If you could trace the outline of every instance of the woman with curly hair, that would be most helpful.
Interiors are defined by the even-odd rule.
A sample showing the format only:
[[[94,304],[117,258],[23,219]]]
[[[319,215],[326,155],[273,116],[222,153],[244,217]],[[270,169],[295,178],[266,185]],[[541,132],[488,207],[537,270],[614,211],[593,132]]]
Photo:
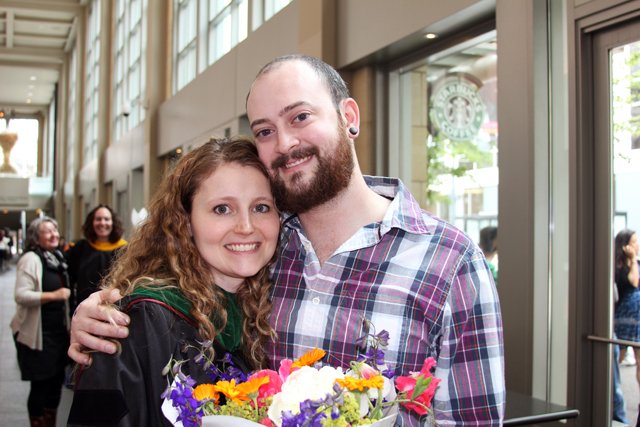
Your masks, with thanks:
[[[108,272],[119,249],[127,243],[123,238],[124,228],[121,220],[113,208],[108,205],[100,204],[88,214],[83,225],[83,233],[85,237],[73,245],[64,253],[69,265],[69,273],[72,287],[71,312],[73,313],[78,305],[92,293],[99,289],[100,282]]]
[[[124,296],[117,304],[131,319],[130,335],[120,341],[121,351],[118,357],[95,352],[90,368],[80,371],[68,425],[171,426],[161,411],[161,396],[168,383],[161,373],[171,359],[187,361],[180,366],[183,373],[197,380],[210,382],[208,375],[194,360],[203,341],[213,340],[207,356],[222,369],[230,360],[237,369],[246,372],[266,367],[268,362],[262,348],[268,339],[275,339],[275,333],[268,323],[271,306],[269,297],[272,284],[269,267],[275,261],[280,231],[280,216],[275,205],[267,172],[250,140],[237,139],[230,141],[212,140],[184,156],[163,180],[150,203],[148,217],[137,229],[104,282],[104,289],[118,289]]]

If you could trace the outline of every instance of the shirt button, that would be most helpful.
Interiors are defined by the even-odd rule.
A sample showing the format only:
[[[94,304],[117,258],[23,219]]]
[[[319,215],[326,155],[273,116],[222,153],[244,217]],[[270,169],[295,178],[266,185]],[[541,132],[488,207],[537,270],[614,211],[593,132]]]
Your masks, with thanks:
[[[303,246],[306,251],[309,251],[310,249],[310,244],[306,242],[302,244],[304,245]]]
[[[314,297],[312,301],[314,305],[318,305],[320,302],[320,298],[318,297]]]

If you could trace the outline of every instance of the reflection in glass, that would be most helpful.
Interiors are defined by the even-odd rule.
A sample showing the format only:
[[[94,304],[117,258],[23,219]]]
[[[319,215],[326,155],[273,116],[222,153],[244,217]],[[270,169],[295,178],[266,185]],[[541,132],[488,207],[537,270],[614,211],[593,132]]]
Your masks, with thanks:
[[[610,61],[612,109],[612,135],[611,148],[613,168],[613,232],[616,237],[614,245],[614,270],[616,303],[614,317],[614,338],[630,341],[640,341],[640,292],[630,280],[637,280],[629,270],[630,263],[637,265],[638,249],[636,232],[640,231],[640,199],[638,191],[640,180],[640,42],[634,42],[612,49],[610,53]],[[627,423],[636,419],[638,404],[638,386],[640,382],[640,367],[636,367],[640,350],[629,347],[614,348],[614,373],[613,396],[613,419],[620,422]]]
[[[483,41],[468,45],[439,58],[422,60],[404,69],[401,78],[410,89],[402,91],[401,108],[405,124],[402,129],[404,144],[410,144],[410,165],[402,165],[411,169],[411,182],[407,183],[413,195],[423,208],[444,219],[466,232],[478,243],[480,230],[488,226],[496,226],[498,210],[498,168],[497,159],[498,145],[496,52],[497,48],[495,37],[484,37]],[[405,118],[410,109],[410,125]]]

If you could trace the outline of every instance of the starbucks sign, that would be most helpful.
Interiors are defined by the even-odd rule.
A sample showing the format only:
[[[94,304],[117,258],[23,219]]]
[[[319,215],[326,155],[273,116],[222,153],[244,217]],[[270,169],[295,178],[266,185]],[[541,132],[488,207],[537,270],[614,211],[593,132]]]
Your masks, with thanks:
[[[482,125],[485,110],[482,101],[477,93],[477,87],[461,81],[457,81],[444,85],[438,89],[433,98],[432,116],[439,130],[450,139],[464,141],[472,139],[479,131]]]

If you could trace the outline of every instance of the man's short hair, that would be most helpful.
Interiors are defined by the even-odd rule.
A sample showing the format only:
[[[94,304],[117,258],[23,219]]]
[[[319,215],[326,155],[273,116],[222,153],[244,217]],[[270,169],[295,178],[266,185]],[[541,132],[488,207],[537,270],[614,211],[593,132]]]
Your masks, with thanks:
[[[316,58],[310,56],[298,54],[290,55],[281,56],[266,64],[257,74],[254,82],[263,75],[277,68],[281,65],[286,62],[298,60],[308,64],[317,74],[320,77],[330,93],[334,106],[339,113],[342,100],[350,97],[349,91],[345,82],[336,70],[328,64]],[[247,95],[247,101],[250,94]]]

